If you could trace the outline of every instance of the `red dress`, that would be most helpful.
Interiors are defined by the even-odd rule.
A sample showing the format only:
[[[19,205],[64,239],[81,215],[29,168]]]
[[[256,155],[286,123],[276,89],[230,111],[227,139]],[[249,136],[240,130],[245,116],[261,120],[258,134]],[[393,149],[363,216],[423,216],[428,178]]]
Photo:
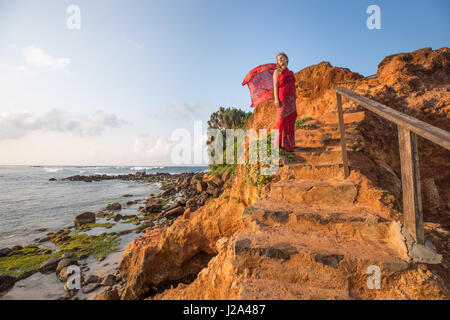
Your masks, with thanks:
[[[282,148],[289,152],[293,152],[295,147],[295,122],[297,117],[296,102],[297,96],[295,86],[295,77],[293,72],[286,67],[285,67],[279,76],[278,81],[278,97],[280,102],[280,106],[278,109],[278,119],[277,128],[279,131],[279,142],[280,148]]]

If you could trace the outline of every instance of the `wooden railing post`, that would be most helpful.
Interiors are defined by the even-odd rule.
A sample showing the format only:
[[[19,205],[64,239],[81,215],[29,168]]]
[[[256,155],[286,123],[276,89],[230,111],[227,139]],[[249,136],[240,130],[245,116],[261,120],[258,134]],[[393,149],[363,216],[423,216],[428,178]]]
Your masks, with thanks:
[[[424,244],[424,235],[423,220],[421,196],[419,162],[417,140],[417,135],[406,128],[398,125],[398,134],[400,154],[401,172],[403,199],[403,208],[405,229],[407,230],[417,243]]]
[[[342,104],[342,98],[341,94],[337,93],[336,93],[339,122],[340,133],[341,139],[341,145],[344,170],[344,176],[346,179],[349,175],[349,171],[347,155],[346,147],[345,132],[345,125],[343,117]]]
[[[401,164],[403,207],[405,228],[417,243],[424,244],[424,234],[420,182],[419,161],[417,139],[417,134],[428,140],[449,150],[450,150],[450,132],[441,129],[398,111],[366,97],[357,94],[346,88],[335,88],[337,95],[337,100],[340,126],[341,130],[343,158],[345,168],[347,165],[347,157],[345,148],[344,127],[342,112],[342,108],[341,95],[351,100],[361,106],[377,115],[398,125],[398,134]],[[346,168],[346,176],[348,173],[348,168]]]

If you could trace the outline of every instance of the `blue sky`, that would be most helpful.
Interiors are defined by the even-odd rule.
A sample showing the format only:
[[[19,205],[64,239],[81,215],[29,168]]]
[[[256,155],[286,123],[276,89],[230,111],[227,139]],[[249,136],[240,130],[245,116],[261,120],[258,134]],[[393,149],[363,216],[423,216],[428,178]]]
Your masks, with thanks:
[[[440,48],[450,44],[450,1],[370,1],[358,0],[334,1],[237,1],[201,0],[128,1],[0,0],[0,164],[93,165],[172,165],[170,155],[174,142],[169,140],[174,129],[185,128],[192,133],[195,120],[206,121],[211,113],[221,106],[250,110],[250,96],[247,87],[240,86],[245,74],[256,65],[274,62],[276,53],[283,51],[289,55],[289,68],[295,72],[305,67],[325,60],[336,66],[346,67],[367,76],[375,73],[379,62],[389,54],[412,51],[424,47]],[[374,4],[381,8],[381,30],[370,30],[366,27],[367,7]],[[66,10],[69,5],[78,5],[81,11],[81,30],[71,30],[66,27],[68,16]]]

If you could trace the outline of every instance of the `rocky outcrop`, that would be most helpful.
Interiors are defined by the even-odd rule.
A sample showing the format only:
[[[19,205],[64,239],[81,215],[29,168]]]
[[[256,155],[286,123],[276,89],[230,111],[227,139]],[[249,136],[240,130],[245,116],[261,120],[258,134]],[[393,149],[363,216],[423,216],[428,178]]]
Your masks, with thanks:
[[[106,288],[105,290],[98,294],[95,298],[95,300],[120,300],[120,298],[119,293],[117,288]]]
[[[174,284],[191,282],[202,268],[204,268],[212,257],[217,254],[216,243],[219,238],[232,235],[242,228],[242,213],[245,206],[250,204],[257,198],[258,190],[253,186],[244,186],[243,179],[243,168],[239,168],[233,179],[231,173],[224,173],[220,179],[210,176],[200,180],[204,182],[214,179],[219,185],[229,183],[237,188],[224,187],[221,195],[216,198],[212,198],[203,206],[197,208],[201,200],[190,199],[186,204],[187,208],[184,214],[176,219],[170,227],[164,228],[147,229],[145,235],[135,240],[129,244],[124,253],[119,268],[123,278],[126,282],[126,286],[122,295],[122,299],[133,299],[146,297],[158,293]],[[185,186],[194,184],[190,181],[180,181],[180,187]]]
[[[117,211],[122,209],[122,207],[120,203],[116,202],[114,203],[109,204],[106,206],[106,210]]]
[[[51,258],[43,262],[39,268],[39,271],[43,273],[50,273],[56,270],[59,262],[60,262],[61,258]]]
[[[6,291],[8,289],[14,286],[15,282],[16,282],[16,278],[13,277],[5,274],[0,274],[0,292]]]
[[[356,92],[388,106],[439,128],[450,132],[450,48],[435,49],[425,48],[409,53],[396,54],[386,57],[379,65],[376,78],[359,81],[348,85],[343,85]],[[450,210],[450,151],[418,136],[422,198],[424,202],[425,219],[429,218],[435,221],[447,218]],[[363,151],[379,164],[395,174],[397,179],[401,179],[397,126],[367,111],[366,120],[358,127],[364,137],[365,145]],[[450,225],[448,218],[445,225]],[[346,102],[347,106],[353,105]],[[385,187],[389,188],[388,182]]]
[[[228,205],[221,203],[220,199],[214,199],[205,206],[190,214],[189,218],[180,217],[168,228],[148,229],[145,235],[135,240],[129,244],[124,253],[119,268],[123,277],[127,283],[122,299],[133,299],[145,297],[159,292],[174,283],[185,282],[190,282],[217,252],[215,244],[219,237],[230,236],[240,229],[242,221],[241,217],[243,205]]]
[[[285,157],[281,159],[279,172],[263,187],[249,183],[248,168],[244,165],[238,166],[230,187],[223,187],[221,194],[203,205],[193,201],[186,202],[185,207],[199,209],[181,215],[167,228],[149,228],[144,235],[128,245],[119,267],[126,284],[121,299],[147,298],[152,299],[449,299],[450,257],[448,246],[448,232],[442,225],[443,219],[425,224],[426,246],[415,248],[403,234],[402,215],[399,203],[401,188],[398,172],[390,150],[375,140],[396,142],[395,134],[387,133],[392,127],[347,101],[344,105],[344,118],[349,147],[350,177],[343,179],[342,154],[333,87],[340,81],[347,81],[350,88],[383,103],[405,101],[413,95],[412,89],[423,84],[416,79],[404,86],[411,73],[422,79],[426,96],[434,77],[446,83],[448,49],[444,48],[436,51],[420,50],[406,56],[396,55],[381,63],[377,79],[363,79],[361,75],[323,63],[304,69],[296,74],[297,81],[299,117],[310,116],[314,118],[314,126],[296,130],[296,150],[291,158]],[[269,101],[258,106],[248,124],[248,128],[274,128],[275,108]],[[190,179],[178,182],[178,187],[190,185],[186,194],[204,192],[221,184],[211,179],[197,181]],[[442,180],[436,177],[437,194],[432,182],[427,181],[427,199],[436,206],[437,199],[447,199],[441,193]],[[369,282],[369,276],[378,269],[381,274],[380,282]],[[443,94],[435,98],[446,100],[447,92],[437,90]],[[387,101],[382,100],[383,92],[392,94]],[[430,250],[436,253],[429,259],[425,256]],[[378,285],[384,290],[373,290],[373,285]],[[379,125],[373,133],[368,131],[375,125]],[[423,65],[414,67],[414,60]]]
[[[95,213],[91,212],[85,212],[81,214],[80,214],[75,217],[75,226],[78,228],[85,224],[93,223],[97,220],[96,219]]]

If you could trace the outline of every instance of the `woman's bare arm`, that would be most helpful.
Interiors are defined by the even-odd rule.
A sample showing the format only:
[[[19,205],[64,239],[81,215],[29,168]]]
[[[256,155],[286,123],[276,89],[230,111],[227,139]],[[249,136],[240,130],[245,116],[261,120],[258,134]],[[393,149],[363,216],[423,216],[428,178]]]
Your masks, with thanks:
[[[278,87],[279,70],[277,68],[274,72],[273,77],[274,95],[275,104],[278,108],[279,106]]]

